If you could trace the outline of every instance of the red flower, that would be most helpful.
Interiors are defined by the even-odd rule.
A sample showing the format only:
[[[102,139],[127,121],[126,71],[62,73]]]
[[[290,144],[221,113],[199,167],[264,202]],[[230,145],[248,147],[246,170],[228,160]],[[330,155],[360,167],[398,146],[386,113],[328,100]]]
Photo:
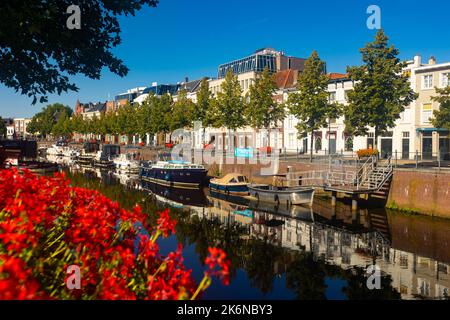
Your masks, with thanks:
[[[226,257],[226,253],[221,249],[212,247],[208,247],[209,255],[205,260],[205,263],[208,267],[206,274],[210,276],[215,276],[222,280],[223,284],[228,285],[229,283],[229,278],[230,274],[229,269],[231,263]]]
[[[175,233],[176,220],[170,218],[168,209],[167,208],[162,212],[161,211],[160,216],[157,222],[157,230],[161,232],[162,233],[164,237],[168,237],[169,233],[170,232]]]

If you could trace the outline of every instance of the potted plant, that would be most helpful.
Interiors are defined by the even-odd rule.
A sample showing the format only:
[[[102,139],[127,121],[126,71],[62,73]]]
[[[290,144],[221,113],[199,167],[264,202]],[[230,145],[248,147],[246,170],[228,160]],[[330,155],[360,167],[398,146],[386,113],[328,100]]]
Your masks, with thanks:
[[[378,151],[377,149],[373,149],[370,148],[366,149],[361,149],[357,151],[357,155],[359,159],[365,159],[373,156],[377,156],[378,155]]]

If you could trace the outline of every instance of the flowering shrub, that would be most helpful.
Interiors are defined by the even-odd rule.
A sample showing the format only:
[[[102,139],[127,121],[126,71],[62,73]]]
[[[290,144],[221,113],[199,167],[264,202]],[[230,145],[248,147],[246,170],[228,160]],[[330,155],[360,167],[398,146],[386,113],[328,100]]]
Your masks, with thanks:
[[[81,188],[71,187],[63,174],[57,174],[53,177],[39,177],[27,171],[20,173],[16,170],[1,170],[0,175],[0,299],[196,299],[210,285],[213,277],[218,277],[227,285],[229,281],[229,262],[221,249],[209,248],[209,254],[204,263],[209,267],[198,287],[183,263],[181,244],[176,251],[164,256],[160,253],[157,240],[160,236],[166,237],[175,230],[176,221],[170,217],[167,209],[160,213],[155,229],[149,233],[150,227],[147,215],[143,214],[137,205],[131,212],[120,208],[118,204],[95,191]],[[80,266],[81,289],[69,289],[66,285],[69,275],[66,270],[72,265]]]
[[[378,154],[378,150],[376,149],[361,149],[357,151],[357,154],[359,158],[366,157],[376,156]]]

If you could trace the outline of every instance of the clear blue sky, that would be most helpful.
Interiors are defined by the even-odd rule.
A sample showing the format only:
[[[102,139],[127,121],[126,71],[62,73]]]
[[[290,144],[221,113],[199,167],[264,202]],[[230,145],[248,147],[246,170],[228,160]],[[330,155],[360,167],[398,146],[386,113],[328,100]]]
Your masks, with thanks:
[[[346,66],[360,63],[359,49],[372,39],[375,31],[366,28],[366,10],[369,5],[376,4],[381,8],[382,25],[393,44],[399,48],[403,59],[410,59],[416,54],[421,54],[424,60],[433,54],[439,62],[450,61],[450,37],[449,24],[450,0],[427,1],[409,0],[319,0],[312,1],[296,0],[161,0],[158,8],[144,8],[134,17],[124,17],[120,19],[122,31],[122,43],[114,51],[131,70],[126,77],[121,78],[104,69],[101,80],[92,80],[79,76],[73,78],[80,90],[76,92],[50,96],[49,103],[60,102],[73,107],[77,99],[83,102],[94,101],[104,101],[130,88],[149,85],[153,82],[166,83],[182,81],[186,75],[191,79],[207,76],[216,77],[218,64],[249,55],[260,47],[273,47],[293,56],[308,57],[314,48],[327,63],[329,72],[345,72]],[[0,84],[0,117],[23,117],[31,116],[42,108],[42,104],[31,105],[31,100]]]

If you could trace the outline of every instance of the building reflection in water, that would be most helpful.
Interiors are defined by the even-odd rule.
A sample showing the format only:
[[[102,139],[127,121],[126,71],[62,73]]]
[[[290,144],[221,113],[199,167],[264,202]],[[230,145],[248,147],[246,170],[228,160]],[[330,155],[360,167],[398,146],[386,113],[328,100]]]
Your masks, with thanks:
[[[383,274],[391,275],[393,288],[398,291],[403,299],[432,298],[434,299],[448,297],[450,285],[450,221],[436,220],[429,217],[412,216],[386,211],[382,208],[368,209],[361,209],[352,214],[351,207],[340,202],[335,208],[331,208],[328,201],[315,199],[313,208],[299,206],[283,207],[272,207],[266,204],[257,204],[237,198],[224,198],[218,195],[210,196],[207,190],[181,190],[149,184],[141,184],[135,176],[123,176],[98,170],[77,168],[84,174],[97,176],[106,184],[121,183],[130,188],[142,189],[153,194],[156,200],[166,206],[171,206],[188,213],[192,217],[210,220],[218,220],[224,225],[240,225],[244,231],[240,238],[254,238],[268,240],[271,244],[289,251],[310,253],[316,260],[320,260],[345,270],[350,270],[356,267],[364,268],[376,262]],[[288,272],[287,267],[274,262],[274,273]]]
[[[424,252],[420,255],[403,250],[391,244],[399,243],[406,233],[416,233],[409,236],[414,238],[419,248],[426,239],[429,229],[420,229],[410,230],[395,214],[387,213],[382,209],[375,210],[360,209],[356,215],[352,214],[349,206],[339,205],[334,212],[323,203],[316,201],[312,209],[300,206],[273,208],[266,205],[262,209],[251,204],[247,205],[239,204],[208,195],[209,205],[206,209],[199,207],[185,207],[191,214],[207,219],[217,219],[226,225],[237,223],[247,228],[249,237],[269,239],[273,244],[291,250],[309,252],[316,258],[344,269],[359,267],[365,268],[374,263],[380,267],[382,273],[391,275],[392,287],[398,291],[403,299],[430,298],[441,298],[448,297],[450,285],[449,250],[442,250],[442,255],[433,257],[436,252]],[[448,249],[450,237],[448,232],[440,232],[441,239],[435,239],[436,245]],[[437,226],[449,229],[450,221],[433,221],[427,217],[422,218]],[[389,224],[389,220],[403,224],[392,228]],[[408,221],[417,217],[406,216],[402,219]],[[327,208],[324,212],[318,211],[322,208]]]

